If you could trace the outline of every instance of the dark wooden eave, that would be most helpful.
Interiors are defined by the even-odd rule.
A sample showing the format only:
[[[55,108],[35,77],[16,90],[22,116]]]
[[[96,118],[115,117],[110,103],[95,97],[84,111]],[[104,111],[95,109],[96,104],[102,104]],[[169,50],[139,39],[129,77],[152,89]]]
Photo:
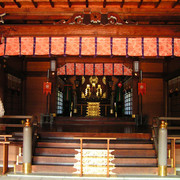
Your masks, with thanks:
[[[0,34],[4,34],[2,35],[7,37],[20,36],[42,36],[47,37],[52,36],[50,37],[57,36],[81,36],[102,37],[180,37],[180,26],[172,25],[150,25],[152,26],[146,25],[93,25],[45,25],[41,24],[43,25],[0,25]]]

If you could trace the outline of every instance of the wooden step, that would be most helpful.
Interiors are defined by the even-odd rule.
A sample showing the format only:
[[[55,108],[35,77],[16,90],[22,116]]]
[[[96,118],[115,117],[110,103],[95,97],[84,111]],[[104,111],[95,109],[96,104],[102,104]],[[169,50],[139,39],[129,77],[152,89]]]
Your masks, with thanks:
[[[109,162],[115,164],[115,166],[128,166],[126,165],[132,166],[136,166],[134,165],[141,166],[157,166],[158,161],[157,158],[115,158]],[[68,163],[71,164],[77,163],[77,160],[73,157],[64,157],[42,156],[33,156],[33,164],[64,164]],[[19,164],[22,164],[23,162],[23,156],[19,156],[18,159]],[[171,159],[168,159],[167,162],[169,168],[171,165]]]
[[[98,138],[104,137],[121,139],[136,140],[151,140],[151,134],[149,133],[82,133],[70,132],[72,133],[66,132],[39,132],[40,138],[53,139],[63,139],[67,138],[71,139],[76,137],[100,137]]]
[[[152,167],[157,167],[158,165],[158,159],[156,158],[115,158],[111,161],[111,163],[115,164],[116,167],[121,166],[121,167],[126,166],[135,166],[139,167],[137,166]],[[167,159],[167,166],[170,167],[171,167],[171,159]]]
[[[77,169],[72,166],[63,166],[45,165],[32,165],[32,173],[44,173],[48,174],[49,173],[65,175],[73,175],[76,173],[77,176],[78,174]],[[110,174],[115,173],[117,175],[115,176],[126,175],[158,175],[158,167],[115,167],[112,169],[112,173],[110,171]],[[167,171],[168,175],[174,175],[174,169],[172,168],[167,168]],[[22,172],[22,165],[16,165],[16,172]]]
[[[33,164],[37,164],[52,165],[69,165],[73,166],[75,162],[76,164],[78,161],[73,157],[67,157],[51,156],[33,156],[32,163]],[[18,159],[19,164],[23,164],[23,156],[19,156]]]
[[[114,150],[111,154],[115,156],[116,158],[125,157],[142,157],[140,158],[145,157],[156,157],[156,155],[155,150],[138,150],[136,149],[132,150],[128,149],[126,150]]]
[[[75,162],[76,164],[78,161],[73,157],[57,157],[41,156],[34,156],[33,159],[33,164],[38,164],[51,165],[49,164],[53,165],[51,164],[56,165],[69,165],[73,166]]]
[[[157,167],[158,162],[157,158],[116,158],[112,160],[111,163],[115,164],[116,167],[123,166],[142,166],[146,167],[148,166],[153,167]]]
[[[64,142],[66,143],[56,142],[38,142],[37,145],[37,147],[51,147],[68,148],[72,148],[79,149],[80,147],[80,143],[72,143]],[[124,144],[126,143],[120,144],[111,144],[111,141],[110,144],[110,149],[129,149],[127,148],[132,149],[154,149],[154,145],[152,144]],[[87,149],[92,148],[97,148],[97,145],[99,149],[106,149],[107,147],[107,143],[103,143],[103,144],[99,142],[99,143],[97,142],[95,143],[83,143],[83,148]]]
[[[55,126],[58,125],[69,125],[74,126],[83,125],[90,126],[94,126],[101,125],[99,126],[108,125],[133,125],[134,127],[135,123],[136,122],[129,122],[113,121],[82,121],[78,120],[80,121],[76,121],[68,120],[70,121],[64,120],[60,120],[62,121],[57,121],[55,122]]]
[[[115,149],[111,154],[115,156],[116,157],[156,157],[155,150],[151,150],[147,149],[148,150],[136,149]],[[60,156],[69,155],[74,156],[72,155],[78,154],[78,151],[74,150],[76,149],[54,148],[36,148],[35,153],[35,155],[39,155],[56,156]]]
[[[158,167],[117,167],[113,169],[112,172],[117,174],[118,175],[158,175]],[[167,168],[167,171],[168,175],[174,175],[174,169],[172,168]]]
[[[36,148],[35,151],[35,155],[39,155],[52,156],[74,156],[75,154],[79,154],[77,153],[79,152],[74,149],[68,149],[52,148]]]
[[[55,174],[68,175],[74,175],[72,174],[78,170],[72,166],[66,166],[50,165],[32,165],[32,173],[47,173],[45,174],[51,173]],[[16,167],[15,167],[17,174],[19,171],[19,173],[23,171],[23,165],[16,165]]]
[[[64,121],[62,120],[69,121],[88,121],[92,122],[96,121],[100,121],[102,122],[107,121],[112,122],[110,121],[117,122],[115,121],[122,122],[134,122],[134,119],[127,117],[129,118],[123,117],[124,118],[120,117],[122,118],[118,117],[56,117],[56,118],[55,122]]]

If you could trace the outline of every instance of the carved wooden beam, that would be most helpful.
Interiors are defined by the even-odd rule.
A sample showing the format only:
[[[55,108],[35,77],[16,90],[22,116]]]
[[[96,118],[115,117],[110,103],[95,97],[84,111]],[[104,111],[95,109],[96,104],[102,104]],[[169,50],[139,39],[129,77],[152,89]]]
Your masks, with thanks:
[[[89,2],[90,1],[86,0],[86,8],[90,7],[89,6]]]
[[[173,8],[174,8],[179,4],[180,0],[176,0],[178,1],[174,3],[172,7]]]
[[[106,0],[104,0],[103,4],[103,8],[106,8],[107,3]]]
[[[14,1],[14,3],[18,6],[16,7],[21,8],[21,4],[15,0]]]
[[[1,2],[0,1],[0,5],[3,9],[5,6],[5,4]]]
[[[69,8],[71,8],[72,4],[70,0],[68,0],[68,4]]]
[[[19,36],[52,36],[82,36],[103,37],[101,36],[110,37],[180,37],[180,26],[176,25],[150,25],[152,26],[146,25],[105,25],[107,26],[100,25],[0,25],[0,34],[4,34],[2,35],[6,37]]]
[[[54,8],[54,2],[51,0],[49,0],[51,7]]]
[[[156,3],[155,8],[158,8],[159,4],[160,6],[161,0],[158,0],[160,1]]]
[[[123,8],[124,2],[124,0],[122,0],[120,7]]]
[[[32,1],[32,2],[35,8],[38,8],[38,3],[33,0]]]
[[[138,8],[140,8],[143,2],[143,0],[141,0],[138,5]]]

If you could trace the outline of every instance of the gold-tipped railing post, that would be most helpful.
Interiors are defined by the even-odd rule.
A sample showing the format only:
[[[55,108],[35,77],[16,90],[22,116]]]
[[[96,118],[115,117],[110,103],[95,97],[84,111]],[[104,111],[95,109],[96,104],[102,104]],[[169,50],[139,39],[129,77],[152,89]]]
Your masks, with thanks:
[[[167,176],[167,123],[163,120],[162,120],[159,128],[159,132],[158,145],[158,175],[161,176]]]
[[[80,176],[83,176],[83,139],[81,137],[80,142],[81,155],[80,162]]]
[[[4,139],[4,141],[0,141],[0,144],[3,144],[3,169],[2,174],[6,174],[6,173],[8,170],[8,146],[10,143],[8,140],[8,138],[12,137],[12,135],[0,135],[0,137],[3,137]]]
[[[23,173],[28,174],[32,172],[32,127],[31,127],[29,119],[26,119],[26,121],[25,125],[23,129]]]

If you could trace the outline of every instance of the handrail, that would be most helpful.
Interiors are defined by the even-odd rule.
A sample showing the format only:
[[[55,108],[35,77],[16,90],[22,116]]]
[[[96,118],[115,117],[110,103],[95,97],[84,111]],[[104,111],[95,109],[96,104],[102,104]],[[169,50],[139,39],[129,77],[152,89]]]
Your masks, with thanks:
[[[81,156],[79,157],[81,157],[80,162],[80,176],[83,176],[83,140],[107,140],[107,177],[109,177],[109,148],[110,140],[115,140],[118,138],[113,138],[97,137],[74,137],[74,139],[79,139],[80,141]]]
[[[155,117],[153,120],[152,133],[152,137],[154,142],[156,153],[158,153],[158,135],[160,123],[162,121],[167,121],[165,122],[170,121],[170,122],[173,121],[180,121],[180,117]],[[170,149],[171,149],[170,153],[171,163],[171,167],[175,169],[175,160],[176,162],[175,153],[176,155],[175,150],[175,146],[176,140],[180,140],[180,137],[174,136],[168,136],[167,139],[171,141],[171,145]],[[180,126],[176,127],[178,126],[170,126],[167,122],[167,130],[179,130],[180,128]]]
[[[31,115],[7,115],[0,117],[1,118],[5,118],[8,119],[6,118],[13,119],[31,119],[34,117]]]
[[[7,115],[0,118],[5,119],[21,119],[25,120],[30,119],[30,121],[32,128],[32,153],[34,153],[37,139],[38,135],[37,132],[38,132],[37,128],[38,130],[38,121],[36,116],[28,115]],[[24,126],[24,124],[8,124],[0,123],[0,126],[7,127],[14,127],[23,128]]]
[[[180,120],[180,117],[155,117],[159,120]]]
[[[168,137],[168,140],[172,141],[171,142],[170,148],[171,148],[170,156],[171,160],[171,166],[172,168],[176,168],[176,163],[175,165],[176,160],[176,156],[175,158],[176,153],[175,144],[176,144],[176,140],[180,140],[180,137],[177,137],[172,136]]]
[[[37,144],[38,132],[38,127],[39,129],[38,121],[36,117],[33,118],[32,127],[32,156],[33,156],[35,152],[36,142]]]
[[[25,119],[23,120],[27,119],[31,119],[30,120],[32,124],[34,120],[34,117],[31,115],[7,115],[0,117],[0,119]],[[11,123],[0,123],[0,126],[3,127],[18,127],[19,128],[25,126],[23,124]]]
[[[153,125],[152,128],[152,139],[154,143],[156,155],[158,154],[158,126]]]
[[[0,137],[4,137],[4,141],[0,141],[0,144],[3,144],[3,172],[1,173],[5,174],[7,172],[8,168],[8,146],[10,143],[10,141],[8,141],[8,138],[12,137],[12,135],[0,135]]]

